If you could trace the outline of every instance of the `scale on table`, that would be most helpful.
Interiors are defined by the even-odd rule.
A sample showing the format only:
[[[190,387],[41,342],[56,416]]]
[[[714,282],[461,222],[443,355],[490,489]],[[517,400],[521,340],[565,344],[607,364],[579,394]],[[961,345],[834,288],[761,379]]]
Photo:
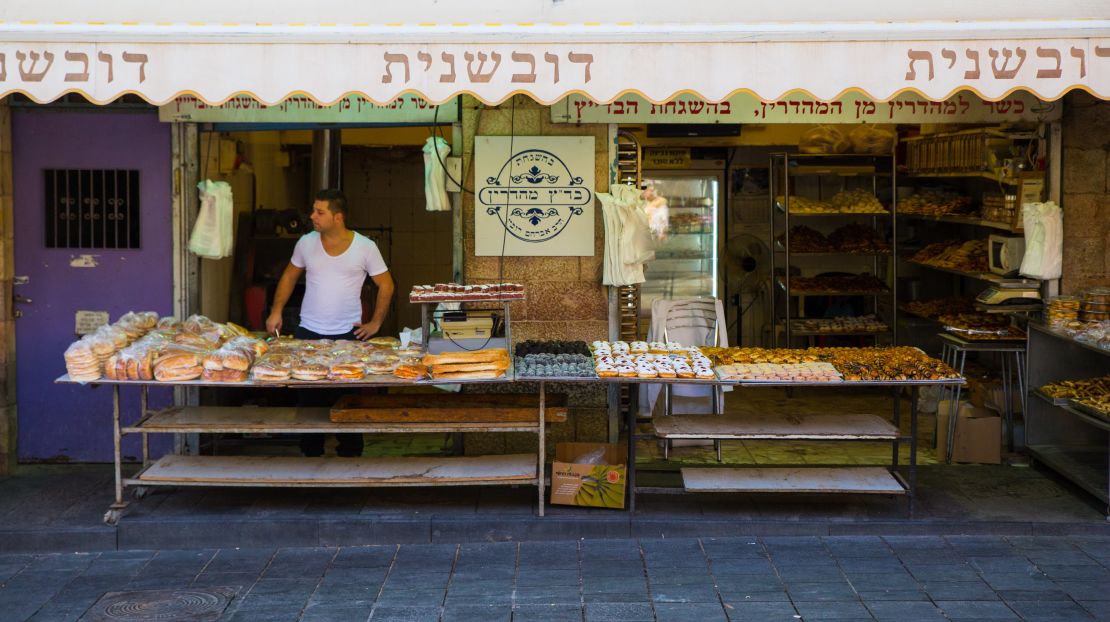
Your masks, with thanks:
[[[1019,311],[1033,311],[1041,309],[1040,281],[1024,279],[1001,279],[980,293],[976,299],[977,305],[981,310],[998,312]]]

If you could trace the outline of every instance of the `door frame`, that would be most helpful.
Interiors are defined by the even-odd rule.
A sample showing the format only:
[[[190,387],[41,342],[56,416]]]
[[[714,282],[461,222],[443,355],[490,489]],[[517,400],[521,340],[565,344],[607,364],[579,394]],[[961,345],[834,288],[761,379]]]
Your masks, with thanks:
[[[196,123],[172,122],[171,126],[172,212],[173,302],[175,315],[182,320],[199,311],[199,296],[200,258],[188,251],[188,240],[198,213],[199,193],[197,186],[199,173],[199,129]],[[199,434],[174,434],[174,454],[198,454]],[[174,406],[195,406],[199,404],[199,391],[197,387],[174,387]]]

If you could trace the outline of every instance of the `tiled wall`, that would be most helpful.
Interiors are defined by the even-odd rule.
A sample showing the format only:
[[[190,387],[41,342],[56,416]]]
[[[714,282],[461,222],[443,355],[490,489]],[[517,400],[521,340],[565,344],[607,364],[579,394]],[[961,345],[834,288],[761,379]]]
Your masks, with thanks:
[[[346,147],[343,154],[343,186],[348,198],[351,227],[390,227],[391,231],[390,242],[379,244],[396,284],[394,310],[387,319],[383,334],[395,334],[403,327],[420,327],[420,307],[408,303],[408,294],[414,284],[425,284],[450,281],[452,266],[452,227],[451,212],[429,212],[425,210],[422,151],[415,148],[396,148]]]
[[[591,257],[475,257],[474,232],[474,196],[464,192],[463,203],[464,241],[464,278],[467,283],[487,283],[502,280],[525,284],[528,300],[513,305],[513,339],[518,342],[529,339],[577,339],[588,341],[606,338],[608,333],[608,301],[606,288],[601,285],[604,228],[599,209],[595,209],[595,254]],[[596,192],[608,192],[609,166],[607,126],[598,124],[551,124],[549,109],[525,96],[516,96],[497,106],[485,106],[473,98],[465,97],[463,108],[464,160],[464,184],[474,189],[473,150],[474,136],[505,136],[514,133],[519,136],[594,136]],[[571,394],[571,412],[566,423],[549,425],[548,452],[549,460],[555,443],[566,441],[604,442],[608,428],[605,392],[594,387],[556,388]],[[466,439],[467,454],[533,452],[536,440],[532,434],[470,434]],[[518,387],[513,390],[535,391],[535,387]]]
[[[1110,102],[1099,100],[1084,92],[1076,91],[1065,97],[1062,127],[1063,162],[1062,207],[1064,215],[1064,252],[1061,288],[1064,293],[1076,293],[1093,286],[1110,285]]]

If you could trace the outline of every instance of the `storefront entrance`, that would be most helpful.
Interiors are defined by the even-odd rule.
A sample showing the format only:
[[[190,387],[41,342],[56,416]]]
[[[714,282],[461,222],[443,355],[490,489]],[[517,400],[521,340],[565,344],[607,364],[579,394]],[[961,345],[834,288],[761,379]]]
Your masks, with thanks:
[[[74,340],[79,314],[95,324],[95,315],[80,313],[88,310],[116,318],[129,311],[149,310],[172,316],[171,155],[170,125],[159,122],[155,112],[75,112],[41,109],[15,109],[12,114],[13,150],[20,156],[13,162],[15,254],[17,332],[18,460],[23,461],[79,462],[112,460],[111,392],[52,383],[59,374],[58,355]],[[136,417],[137,394],[124,395],[123,411],[131,418]],[[152,406],[171,402],[170,388],[151,392]],[[138,456],[138,438],[129,438],[124,447],[124,456]]]

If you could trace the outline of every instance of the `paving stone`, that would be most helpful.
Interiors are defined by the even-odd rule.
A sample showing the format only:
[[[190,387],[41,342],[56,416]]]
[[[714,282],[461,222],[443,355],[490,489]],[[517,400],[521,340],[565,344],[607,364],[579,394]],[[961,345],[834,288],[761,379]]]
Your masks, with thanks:
[[[854,573],[847,576],[848,580],[857,591],[881,589],[918,589],[918,581],[906,571],[887,573]]]
[[[749,590],[725,588],[718,588],[719,593],[722,601],[729,603],[762,602],[777,602],[790,601],[790,597],[784,589],[774,590]]]
[[[562,605],[518,604],[513,607],[513,620],[542,620],[546,622],[580,622],[584,619],[582,607],[578,605]]]
[[[760,591],[783,590],[785,585],[781,579],[772,573],[764,573],[762,574],[755,574],[715,576],[715,581],[718,587],[722,589],[737,590],[749,590]]]
[[[385,589],[378,597],[377,602],[379,606],[402,607],[424,607],[442,604],[446,592],[442,590],[391,590]]]
[[[565,585],[565,586],[578,585],[580,582],[580,577],[576,569],[554,569],[552,570],[537,570],[521,571],[516,575],[515,580],[516,585],[524,586]]]
[[[715,560],[719,559],[765,557],[763,547],[757,538],[701,538],[702,546],[709,558]]]
[[[438,622],[440,618],[440,607],[400,606],[379,606],[374,608],[369,619],[375,622]]]
[[[739,622],[786,621],[791,620],[795,622],[799,619],[795,607],[789,602],[731,602],[725,601],[724,609],[730,621]]]
[[[508,622],[512,621],[512,605],[454,605],[448,604],[443,608],[442,622],[471,622],[475,621]]]
[[[904,622],[910,620],[917,622],[925,622],[933,620],[944,622],[945,618],[939,609],[932,602],[920,602],[916,601],[906,602],[890,601],[864,602],[878,622]]]
[[[1106,601],[1110,602],[1110,582],[1102,581],[1055,581],[1058,588],[1076,601]]]
[[[1110,584],[1110,569],[1093,563],[1091,565],[1073,564],[1060,565],[1054,564],[1038,565],[1039,570],[1051,579],[1058,581],[1100,581]]]
[[[642,592],[602,593],[583,593],[582,600],[585,604],[598,603],[645,603],[650,604],[651,600],[647,592]]]
[[[927,581],[922,584],[923,590],[935,601],[995,601],[1000,599],[996,592],[982,580],[970,581],[951,582],[943,581]]]
[[[869,602],[876,601],[900,601],[904,602],[913,601],[926,601],[930,600],[929,596],[923,591],[919,589],[896,589],[874,590],[857,590],[858,596],[862,599]]]
[[[657,622],[689,622],[694,619],[700,622],[715,622],[728,620],[725,610],[719,603],[677,603],[658,602],[654,604]]]
[[[951,565],[947,564],[922,564],[918,565],[907,565],[907,569],[916,579],[924,581],[975,581],[980,579],[979,573],[974,569],[964,564]]]
[[[1053,621],[1072,621],[1089,620],[1094,618],[1082,607],[1072,601],[1061,602],[1039,601],[1007,601],[1008,605],[1020,616],[1028,622]]]
[[[519,587],[513,591],[513,600],[518,603],[545,604],[563,604],[580,603],[582,598],[578,591],[554,586],[545,587]]]
[[[993,588],[997,590],[1044,589],[1052,588],[1053,584],[1048,578],[1038,572],[1033,574],[1021,573],[983,573],[980,577]]]
[[[859,600],[858,594],[845,582],[836,583],[793,583],[787,585],[787,591],[792,600],[807,601],[852,601]]]
[[[796,599],[793,604],[804,620],[851,619],[870,618],[871,616],[867,608],[860,601],[822,602],[809,602]]]
[[[585,622],[653,622],[655,618],[652,606],[648,603],[585,603]]]
[[[348,567],[363,568],[387,567],[391,565],[397,552],[398,546],[346,546],[340,548],[330,565],[331,569]]]
[[[955,601],[938,599],[934,602],[944,613],[948,617],[954,619],[979,619],[983,620],[992,619],[1013,619],[1016,615],[1012,609],[1002,602],[998,601]]]
[[[1011,590],[1003,589],[997,590],[999,597],[1007,601],[1011,600],[1024,601],[1032,600],[1043,601],[1067,601],[1071,599],[1064,591],[1053,586],[1052,588],[1025,589],[1019,589]]]
[[[711,603],[720,601],[718,593],[712,585],[702,586],[681,586],[653,585],[651,589],[651,599],[657,603]]]
[[[984,573],[1009,573],[1014,574],[1023,573],[1030,574],[1038,572],[1037,568],[1024,557],[970,557],[968,560],[969,565]]]

